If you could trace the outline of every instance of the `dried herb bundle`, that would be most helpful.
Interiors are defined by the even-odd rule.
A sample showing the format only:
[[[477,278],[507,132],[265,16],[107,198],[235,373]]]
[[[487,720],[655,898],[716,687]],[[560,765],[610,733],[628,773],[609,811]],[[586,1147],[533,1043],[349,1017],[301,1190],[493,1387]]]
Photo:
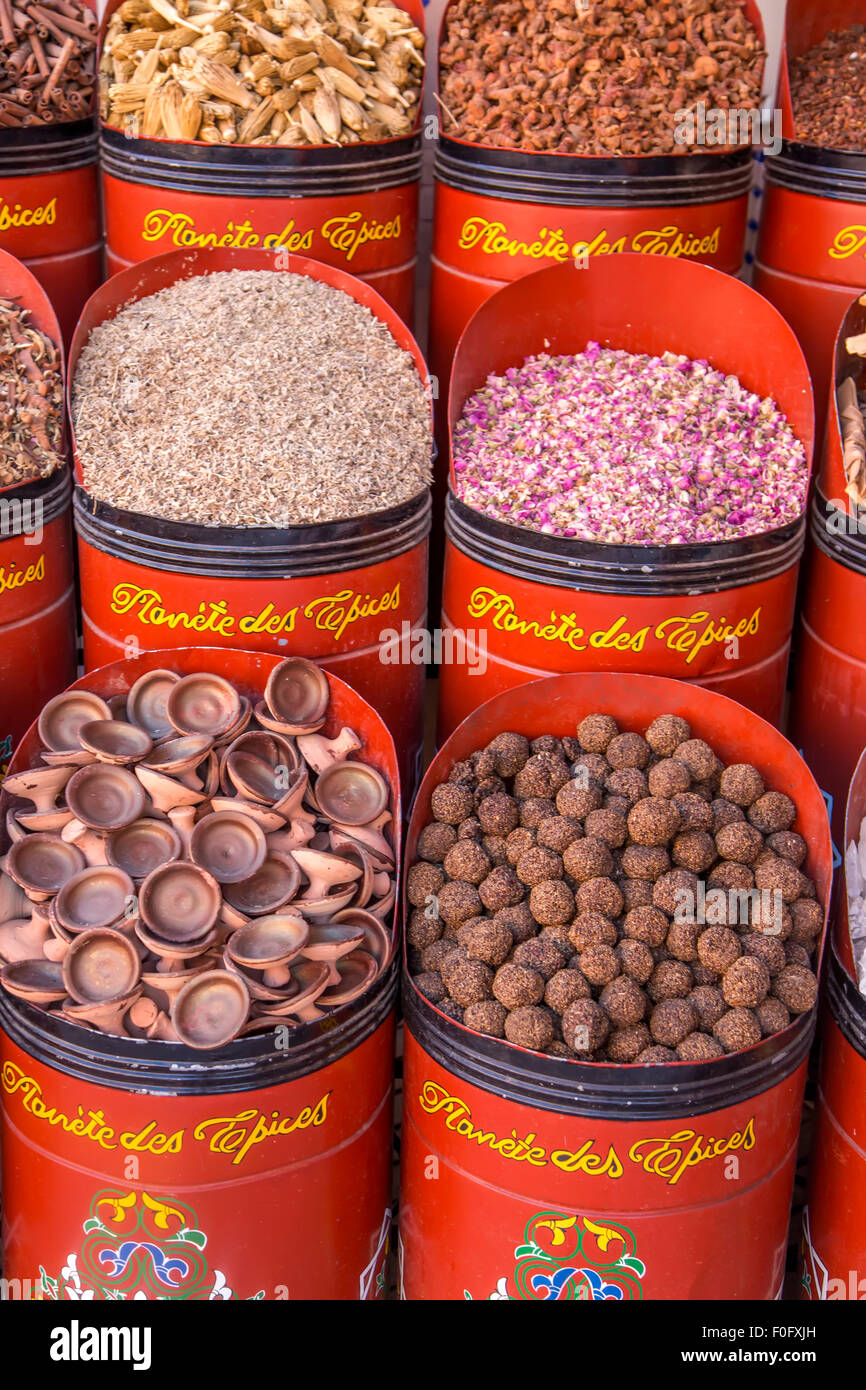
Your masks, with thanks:
[[[369,142],[408,134],[415,124],[422,92],[424,38],[405,12],[385,0],[374,5],[354,0],[277,0],[270,9],[257,0],[124,0],[109,23],[100,64],[102,120],[131,136],[212,143],[299,146]]]
[[[48,477],[63,466],[62,443],[63,386],[59,350],[46,336],[27,322],[29,315],[16,301],[0,298],[0,476],[0,486],[4,487]]]
[[[92,11],[77,0],[42,0],[38,3],[13,4],[12,0],[0,0],[0,127],[36,126],[82,119],[92,111],[94,97],[97,21]]]

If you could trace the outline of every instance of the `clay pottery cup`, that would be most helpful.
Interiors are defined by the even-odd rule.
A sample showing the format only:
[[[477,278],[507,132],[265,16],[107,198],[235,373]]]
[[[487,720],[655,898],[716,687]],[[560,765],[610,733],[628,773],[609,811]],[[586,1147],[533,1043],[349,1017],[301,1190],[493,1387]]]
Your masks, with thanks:
[[[219,757],[215,748],[209,753],[207,758],[197,772],[196,776],[201,779],[202,792],[206,800],[210,800],[219,790],[220,783],[219,768]]]
[[[396,881],[392,880],[390,889],[386,895],[380,899],[369,902],[366,909],[375,917],[384,922],[393,910],[396,900]]]
[[[142,994],[132,1005],[128,1011],[124,1021],[125,1028],[129,1036],[177,1042],[179,1039],[167,1013],[158,1007],[157,1003],[150,997]]]
[[[354,885],[358,879],[362,877],[363,871],[357,864],[339,856],[312,849],[298,849],[293,852],[295,860],[308,881],[308,886],[303,890],[302,901],[317,901],[326,897],[329,893],[336,892],[348,885]]]
[[[56,803],[59,795],[66,787],[75,770],[70,764],[56,767],[42,767],[20,772],[6,777],[3,783],[4,790],[10,794],[32,802],[38,814],[54,813],[57,809]]]
[[[376,961],[379,973],[383,970],[393,957],[395,943],[391,932],[387,929],[382,921],[371,913],[356,906],[352,906],[336,914],[333,919],[333,923],[360,928],[364,934],[363,950]]]
[[[0,926],[0,960],[9,963],[15,963],[44,956],[44,948],[51,935],[50,920],[35,914],[29,918],[11,919]]]
[[[124,722],[129,722],[127,716],[127,696],[120,694],[108,697],[107,701],[110,711],[112,719]]]
[[[204,953],[188,967],[179,970],[167,971],[142,970],[141,980],[144,987],[144,996],[152,1000],[164,1012],[169,1015],[173,1001],[182,988],[199,973],[214,966],[214,958]]]
[[[228,933],[232,932],[245,925],[250,920],[249,916],[234,907],[227,901],[225,891],[226,885],[223,892],[223,900],[218,923]]]
[[[257,917],[272,914],[292,900],[298,891],[301,879],[300,870],[292,855],[270,849],[261,866],[247,878],[239,882],[226,883],[224,890],[224,897],[230,906],[248,917]]]
[[[318,734],[298,736],[297,745],[301,755],[310,768],[320,775],[332,764],[346,759],[361,749],[362,745],[356,733],[346,726],[340,732],[335,739],[329,740]]]
[[[36,833],[59,833],[73,818],[72,812],[66,808],[47,812],[19,813],[16,818],[20,827],[29,832]]]
[[[219,885],[205,868],[182,861],[176,861],[161,866],[153,870],[142,883],[139,895],[140,913],[146,928],[159,941],[180,946],[200,941],[212,932],[218,918],[222,901]]]
[[[240,696],[241,713],[233,725],[215,741],[216,747],[222,749],[239,737],[246,729],[250,723],[253,715],[253,707],[251,701],[246,696]]]
[[[183,852],[183,843],[180,835],[171,823],[142,818],[119,830],[113,832],[106,838],[105,849],[108,862],[128,874],[133,881],[141,882],[155,869],[166,863],[180,859]]]
[[[108,704],[98,696],[85,690],[74,690],[56,696],[43,707],[37,723],[39,738],[51,753],[61,753],[82,749],[80,730],[86,724],[93,721],[109,721],[113,718]]]
[[[330,700],[330,692],[327,679],[323,671],[313,663],[302,658],[292,657],[285,660],[272,670],[265,689],[265,703],[272,718],[287,727],[294,727],[303,732],[314,726],[320,727],[324,721]]]
[[[124,1016],[141,994],[141,987],[137,986],[130,994],[118,1000],[101,1003],[88,1003],[76,1004],[66,1000],[63,1006],[61,1015],[71,1021],[88,1024],[97,1030],[114,1036],[127,1037],[128,1035],[123,1025]]]
[[[193,961],[207,953],[218,944],[220,938],[218,930],[212,929],[204,936],[195,940],[179,942],[172,942],[155,935],[139,917],[135,923],[135,934],[140,943],[157,961],[155,971],[149,968],[148,973],[168,977],[187,969],[187,962]]]
[[[232,812],[214,812],[197,821],[190,838],[190,856],[193,862],[206,870],[220,883],[238,883],[248,878],[261,868],[267,853],[267,845],[263,831],[254,821],[244,815]]]
[[[88,866],[93,867],[108,864],[106,850],[106,837],[102,834],[90,829],[74,816],[63,828],[61,832],[61,839],[79,850],[84,857]]]
[[[0,875],[0,924],[12,920],[19,919],[27,914],[29,910],[29,904],[24,891],[5,870]]]
[[[42,1006],[66,999],[67,991],[60,966],[44,958],[23,960],[4,965],[0,971],[0,982],[10,994],[36,1005]]]
[[[93,928],[106,928],[119,926],[134,915],[135,891],[131,878],[120,869],[109,865],[83,869],[64,884],[53,903],[53,912],[58,923],[68,932],[74,935]]]
[[[168,823],[172,826],[181,839],[182,847],[182,853],[180,857],[189,858],[189,843],[196,816],[196,808],[192,806],[179,806],[171,809],[167,816]]]
[[[176,673],[163,669],[156,669],[146,673],[137,679],[130,689],[126,698],[126,719],[145,731],[154,742],[173,732],[173,727],[166,711],[168,695],[180,679]]]
[[[145,731],[132,724],[115,720],[93,720],[82,725],[77,734],[84,749],[93,753],[97,761],[115,765],[122,765],[132,763],[146,756],[153,747],[152,739]]]
[[[145,808],[145,790],[133,773],[124,768],[97,762],[75,771],[66,787],[67,804],[75,816],[91,830],[110,831],[121,828],[140,818]]]
[[[382,827],[391,820],[390,812],[384,812],[377,821],[363,826],[346,826],[336,822],[332,824],[331,831],[344,834],[361,846],[377,870],[388,870],[394,868],[395,862],[393,850],[382,833]]]
[[[263,759],[250,753],[241,751],[229,753],[225,761],[226,784],[238,795],[247,800],[254,801],[269,807],[285,792],[278,788],[276,770]]]
[[[6,830],[10,843],[15,843],[25,838],[27,833],[23,827],[19,824],[14,812],[11,808],[6,811],[5,824]]]
[[[182,678],[170,690],[166,704],[166,711],[173,727],[184,735],[205,735],[214,739],[229,731],[237,721],[242,711],[240,696],[229,682],[218,676],[206,673],[196,673]]]
[[[390,794],[388,785],[380,773],[370,766],[356,761],[346,760],[328,766],[318,779],[315,788],[316,801],[325,818],[345,826],[364,826],[375,820],[387,808]]]
[[[357,883],[353,906],[363,908],[374,894],[378,876],[368,855],[361,845],[351,839],[343,832],[331,830],[327,837],[327,848],[333,853],[358,865],[363,872]],[[385,892],[390,885],[390,879],[386,877]]]
[[[89,750],[82,748],[60,752],[55,752],[44,749],[40,750],[40,757],[43,763],[50,767],[66,766],[72,769],[89,764],[96,761],[95,754]]]
[[[69,995],[77,1004],[98,1004],[110,1002],[128,996],[139,982],[142,964],[136,944],[116,931],[96,929],[82,933],[71,943],[62,963],[62,977]]]
[[[201,780],[195,776],[196,770],[206,758],[212,747],[212,740],[204,735],[189,735],[165,740],[147,756],[143,760],[142,764],[145,769],[183,781],[185,785],[196,791],[202,790]]]
[[[343,925],[332,922],[314,922],[311,926],[309,936],[301,952],[303,958],[326,963],[329,967],[329,986],[339,984],[341,978],[336,968],[336,962],[344,956],[354,951],[365,942],[365,933],[363,928],[349,924]]]
[[[264,971],[255,971],[239,966],[224,949],[223,964],[227,972],[235,975],[242,980],[252,1000],[269,1008],[282,1003],[293,990],[290,978],[287,986],[276,988],[264,985]]]
[[[181,989],[174,1000],[171,1012],[171,1021],[180,1041],[190,1047],[205,1050],[224,1046],[238,1036],[247,1021],[251,1000],[245,984],[236,976],[220,969],[199,973]]]
[[[180,780],[152,770],[140,763],[135,769],[135,775],[154,806],[158,811],[167,813],[179,806],[195,806],[200,804],[206,799],[202,790],[188,787]]]
[[[273,832],[285,830],[285,822],[283,818],[261,803],[249,801],[239,797],[219,796],[214,795],[211,799],[212,808],[216,812],[228,812],[241,813],[254,821],[263,831],[267,835]]]
[[[69,880],[86,868],[86,859],[77,847],[66,843],[57,836],[44,834],[31,834],[12,845],[6,857],[6,871],[27,896],[35,895],[38,900],[44,900],[58,893]]]
[[[280,1003],[268,1003],[267,1008],[269,1013],[275,1016],[275,1021],[281,1021],[282,1016],[290,1015],[302,1022],[312,1022],[324,1016],[323,1011],[316,1006],[316,1001],[327,988],[330,974],[329,966],[323,962],[303,961],[292,963],[291,977],[294,988],[290,996]]]
[[[263,984],[270,989],[281,989],[292,980],[286,965],[303,951],[311,930],[302,917],[293,915],[272,915],[255,919],[234,933],[226,943],[226,954],[241,968],[263,972]]]
[[[267,834],[269,850],[292,855],[297,850],[310,845],[311,841],[315,839],[315,818],[311,815],[304,813],[302,818],[295,818],[288,827],[284,823],[281,829]]]
[[[374,958],[361,949],[334,963],[340,978],[339,983],[330,985],[318,998],[318,1005],[325,1007],[339,1007],[355,1000],[366,990],[379,973],[377,963]]]
[[[299,765],[298,753],[291,740],[280,735],[259,730],[248,730],[223,746],[220,752],[220,779],[224,793],[229,796],[237,794],[240,790],[230,777],[228,766],[229,759],[241,754],[259,759],[272,769],[285,768],[287,773],[297,769]]]

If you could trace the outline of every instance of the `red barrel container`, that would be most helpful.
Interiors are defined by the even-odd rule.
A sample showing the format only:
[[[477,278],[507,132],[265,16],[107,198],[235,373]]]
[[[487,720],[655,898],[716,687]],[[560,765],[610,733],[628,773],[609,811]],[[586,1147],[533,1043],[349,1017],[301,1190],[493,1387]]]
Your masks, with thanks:
[[[3,1093],[4,1276],[21,1295],[51,1299],[373,1299],[384,1295],[383,1269],[390,1227],[391,1148],[395,973],[392,967],[360,999],[329,1018],[292,1031],[287,1046],[275,1045],[275,1035],[255,1034],[208,1054],[176,1044],[118,1038],[86,1030],[0,991],[0,1071]],[[260,653],[200,648],[157,652],[107,666],[76,683],[107,697],[124,692],[142,672],[166,665],[186,674],[202,669],[230,678],[244,694],[260,698],[269,673],[281,658]],[[391,785],[395,828],[400,826],[400,784],[393,741],[379,717],[343,682],[329,674],[331,701],[325,735],[348,723],[365,742],[361,757],[379,768]],[[15,770],[35,764],[40,743],[34,726],[17,751]]]
[[[858,987],[849,924],[845,865],[839,875],[834,938],[829,954],[821,1029],[821,1057],[815,1130],[810,1165],[808,1197],[803,1216],[802,1259],[800,1277],[802,1298],[810,1301],[866,1299],[866,1002]],[[860,758],[851,782],[844,827],[845,845],[859,841],[860,823],[866,813],[866,752]]]
[[[417,254],[418,204],[422,153],[420,117],[412,135],[356,145],[312,147],[260,147],[132,138],[103,122],[99,135],[109,274],[173,249],[256,248],[306,256],[340,269],[370,284],[407,324],[412,322]],[[422,0],[401,0],[401,5],[423,32],[424,25]],[[123,0],[111,0],[103,17],[102,33],[108,20]]]
[[[804,1082],[815,1014],[801,1016],[781,1034],[717,1061],[649,1067],[559,1060],[472,1033],[430,1004],[404,977],[405,1043],[401,1213],[401,1284],[406,1299],[766,1299],[780,1297]],[[803,761],[776,729],[722,695],[671,680],[640,676],[588,673],[552,678],[503,693],[469,717],[442,748],[424,778],[410,820],[405,861],[413,862],[418,833],[430,816],[430,793],[455,764],[502,731],[567,734],[590,712],[610,712],[626,730],[642,730],[661,713],[679,714],[727,761],[752,761],[770,786],[794,797],[798,807],[797,827],[810,844],[806,867],[825,903],[831,888],[831,845],[822,796]]]
[[[753,281],[754,287],[776,306],[796,331],[809,364],[816,395],[818,438],[822,437],[833,344],[838,323],[857,288],[866,286],[866,156],[803,144],[796,139],[788,66],[790,60],[807,52],[832,30],[843,30],[864,20],[862,0],[829,0],[817,7],[812,0],[787,0],[778,100],[782,115],[783,152],[767,159],[760,232]]]
[[[850,357],[845,347],[846,337],[866,331],[866,307],[857,299],[848,308],[838,333],[832,363],[824,454],[810,508],[808,553],[799,619],[798,648],[791,713],[792,736],[830,799],[833,829],[837,837],[842,832],[845,801],[853,772],[866,741],[866,634],[856,616],[866,601],[866,518],[861,522],[846,495],[842,434],[835,390],[844,378],[855,373],[861,386],[866,380],[862,359]]]
[[[556,538],[488,518],[456,499],[453,471],[446,511],[446,548],[442,627],[460,647],[461,660],[443,666],[440,675],[440,733],[447,736],[476,705],[498,692],[549,673],[605,669],[671,676],[720,690],[775,723],[781,715],[805,519],[736,543],[641,547]],[[738,376],[750,391],[775,398],[811,457],[813,442],[812,398],[807,368],[793,332],[774,309],[746,285],[705,266],[625,255],[596,261],[582,271],[569,264],[540,271],[502,289],[478,309],[459,342],[451,380],[448,417],[452,435],[466,401],[492,373],[520,364],[529,353],[580,353],[589,340],[639,353],[678,352]]]
[[[427,609],[427,538],[430,527],[429,490],[388,510],[351,520],[292,526],[286,529],[203,527],[148,517],[107,506],[87,493],[79,460],[74,506],[80,568],[86,669],[90,669],[134,651],[188,645],[191,631],[217,643],[308,656],[352,683],[379,710],[395,738],[408,787],[420,771],[424,686],[424,667],[389,665],[382,657],[394,631],[424,628]],[[334,268],[300,257],[284,257],[263,251],[220,250],[194,253],[172,252],[118,274],[92,297],[78,326],[70,355],[70,392],[80,353],[92,329],[126,304],[193,275],[236,268],[286,271],[310,276],[349,293],[386,324],[400,347],[411,354],[423,381],[428,378],[420,350],[402,321],[371,287]]]
[[[736,275],[742,265],[752,167],[751,148],[734,152],[607,158],[508,150],[449,137],[447,115],[442,115],[435,159],[435,202],[431,300],[431,371],[444,384],[460,334],[478,306],[505,284],[545,266],[628,252],[703,262]],[[763,22],[756,2],[746,0],[745,15],[763,39]],[[446,4],[440,35],[447,24]]]
[[[46,701],[67,686],[76,673],[77,625],[70,512],[71,490],[69,471],[66,466],[51,478],[0,489],[0,777],[4,776],[15,745]],[[15,299],[30,311],[30,322],[58,345],[63,360],[63,345],[58,322],[47,295],[30,270],[0,250],[0,296]]]

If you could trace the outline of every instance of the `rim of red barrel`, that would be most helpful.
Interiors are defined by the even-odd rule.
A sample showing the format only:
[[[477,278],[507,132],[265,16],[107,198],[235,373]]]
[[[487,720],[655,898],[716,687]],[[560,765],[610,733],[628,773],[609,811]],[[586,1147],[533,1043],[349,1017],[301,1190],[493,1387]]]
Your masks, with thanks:
[[[192,251],[178,250],[167,252],[125,268],[103,283],[86,302],[70,345],[66,387],[67,409],[76,481],[87,491],[77,447],[73,421],[72,398],[75,374],[81,352],[94,327],[115,317],[122,308],[182,280],[218,271],[239,270],[266,270],[304,275],[343,291],[366,308],[388,328],[399,347],[411,355],[423,385],[427,389],[430,407],[432,456],[433,401],[427,365],[415,338],[395,311],[375,289],[345,271],[310,258],[278,251],[255,249],[216,248]]]
[[[467,717],[448,738],[428,768],[415,797],[404,846],[406,868],[413,864],[419,832],[429,822],[431,793],[453,767],[502,731],[520,732],[531,738],[574,729],[586,714],[598,712],[611,714],[626,731],[643,731],[656,716],[672,713],[687,719],[695,736],[703,737],[726,762],[752,760],[774,789],[785,791],[797,804],[797,824],[809,847],[805,865],[824,904],[824,921],[815,969],[819,975],[825,950],[833,870],[832,842],[824,797],[804,760],[776,728],[723,694],[669,678],[608,672],[557,675],[515,687],[493,697]],[[788,1042],[811,1032],[816,1016],[815,1008],[793,1021],[786,1029],[744,1050],[714,1061],[669,1063],[659,1067],[553,1058],[501,1040],[480,1035],[450,1018],[421,995],[407,969],[407,942],[403,931],[404,1005],[408,1013],[437,1026],[461,1048],[464,1058],[474,1051],[507,1072],[510,1061],[537,1067],[561,1083],[579,1079],[585,1067],[590,1086],[597,1077],[610,1086],[611,1076],[623,1076],[622,1085],[631,1087],[646,1073],[650,1089],[670,1089],[664,1077],[690,1080],[719,1075],[728,1077],[777,1054]],[[410,911],[404,883],[401,901],[404,924]],[[770,775],[767,768],[785,767],[785,777]]]
[[[802,349],[790,325],[769,301],[739,280],[705,264],[629,252],[591,259],[585,269],[568,262],[533,272],[501,287],[477,309],[459,337],[451,371],[448,396],[449,478],[451,494],[457,497],[454,469],[454,432],[467,399],[482,387],[490,373],[521,365],[527,356],[542,352],[573,354],[582,352],[589,342],[657,356],[669,351],[708,361],[712,367],[736,376],[749,391],[774,399],[805,448],[810,471],[814,452],[815,419],[811,378]],[[517,538],[535,534],[508,522],[498,522]],[[710,555],[730,542],[701,542],[701,550]],[[603,542],[592,543],[614,555],[625,547]],[[687,547],[646,547],[646,552],[675,552]],[[774,537],[787,529],[783,527],[761,534]]]
[[[786,0],[785,19],[782,41],[777,96],[777,104],[782,114],[782,138],[797,145],[790,80],[790,60],[802,56],[833,30],[844,30],[856,23],[866,23],[862,0],[824,0],[817,6],[814,0]],[[802,149],[824,149],[803,144]]]
[[[357,1000],[315,1022],[292,1031],[299,1041],[281,1052],[274,1047],[273,1034],[266,1032],[245,1037],[209,1054],[177,1044],[99,1034],[50,1015],[20,999],[0,994],[0,1011],[11,1012],[33,1046],[41,1039],[43,1059],[64,1071],[64,1052],[77,1061],[76,1075],[87,1072],[87,1056],[92,1053],[97,1070],[101,1054],[106,1065],[118,1059],[118,1084],[133,1090],[138,1083],[129,1081],[129,1063],[139,1063],[152,1076],[169,1080],[178,1066],[178,1093],[182,1091],[179,1068],[190,1063],[192,1090],[196,1090],[196,1071],[225,1069],[232,1082],[221,1089],[242,1089],[239,1078],[256,1071],[256,1086],[273,1085],[287,1079],[286,1075],[258,1076],[257,1070],[265,1059],[284,1060],[291,1070],[294,1058],[325,1057],[336,1035],[366,1036],[368,1009],[389,1011],[396,967],[398,920],[395,908],[390,959],[369,991]],[[104,698],[126,693],[135,679],[151,670],[168,669],[187,674],[203,670],[230,679],[241,694],[261,699],[269,673],[285,659],[283,655],[231,648],[189,647],[145,652],[104,665],[78,678],[67,689],[93,690]],[[362,751],[352,756],[379,768],[391,788],[395,874],[399,882],[402,859],[402,790],[395,743],[381,715],[350,685],[330,671],[324,671],[332,696],[322,734],[330,738],[345,724],[355,729],[363,741]],[[42,745],[35,720],[18,743],[8,773],[38,766],[38,753]],[[4,847],[8,847],[4,819],[11,802],[19,800],[0,787],[0,824]],[[54,1038],[56,1050],[45,1055],[45,1035]]]
[[[849,354],[845,345],[847,337],[866,332],[866,302],[866,294],[859,294],[851,301],[842,320],[834,343],[833,371],[830,384],[825,442],[820,467],[817,474],[817,488],[828,502],[842,502],[846,513],[851,507],[845,490],[847,483],[843,461],[843,441],[836,390],[845,377],[852,375],[861,377],[861,384],[865,385],[863,366],[863,359]],[[859,366],[861,370],[852,372],[850,368]]]
[[[343,148],[361,152],[365,149],[373,150],[392,147],[400,142],[417,135],[420,131],[424,115],[423,92],[415,122],[411,131],[404,135],[394,136],[378,141],[362,142],[344,147],[327,144],[299,147],[279,147],[284,165],[303,164],[305,154]],[[406,12],[414,24],[426,39],[425,12],[423,0],[393,0],[398,8]],[[98,29],[97,66],[97,78],[108,22],[124,0],[108,0]],[[208,149],[213,148],[203,141],[173,141],[162,138],[149,137],[143,143],[152,147]],[[126,136],[122,130],[105,122],[100,115],[98,123],[99,129]],[[232,149],[245,151],[249,148],[260,149],[243,145],[232,145]],[[125,137],[133,148],[139,141],[134,137]],[[95,10],[96,0],[85,0]],[[97,98],[100,84],[97,79]]]
[[[50,339],[60,354],[61,378],[64,384],[62,412],[63,412],[61,452],[65,455],[67,450],[66,377],[66,360],[62,335],[57,317],[50,299],[35,275],[19,260],[4,250],[0,250],[0,296],[20,300],[21,307],[29,311],[30,322]],[[30,483],[15,483],[0,488],[0,495],[30,485]],[[52,483],[69,474],[68,461],[51,478]]]
[[[518,153],[528,154],[533,160],[543,159],[570,161],[585,164],[587,168],[596,167],[601,174],[603,166],[620,167],[624,164],[632,165],[639,169],[645,166],[647,172],[661,161],[680,161],[691,157],[687,152],[677,155],[631,154],[627,156],[604,155],[600,156],[580,155],[556,151],[539,152],[522,150],[520,146],[497,146],[449,135],[442,122],[442,107],[440,96],[438,56],[442,46],[449,10],[458,0],[447,0],[440,19],[436,51],[433,60],[435,64],[433,88],[440,134],[452,145],[470,152],[474,150],[497,154]],[[763,18],[757,0],[743,0],[742,9],[758,35],[762,46],[766,51],[766,39]],[[708,152],[703,150],[699,157],[703,158]],[[115,0],[118,5],[123,0]]]

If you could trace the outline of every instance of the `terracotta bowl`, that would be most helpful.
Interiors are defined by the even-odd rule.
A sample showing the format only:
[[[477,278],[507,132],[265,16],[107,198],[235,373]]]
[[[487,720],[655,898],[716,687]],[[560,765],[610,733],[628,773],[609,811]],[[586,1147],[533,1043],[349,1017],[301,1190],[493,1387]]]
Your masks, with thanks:
[[[131,878],[119,868],[103,866],[84,869],[69,880],[58,893],[53,905],[57,920],[66,931],[75,934],[94,928],[107,928],[120,923],[131,914],[135,898],[135,889]]]
[[[57,753],[81,748],[80,733],[82,726],[95,720],[111,721],[111,711],[107,703],[98,696],[85,690],[73,690],[54,697],[42,709],[37,725],[39,736],[47,749]]]
[[[268,680],[265,691],[265,702],[273,718],[286,725],[306,727],[323,721],[328,708],[330,696],[327,679],[319,667],[307,660],[295,657],[287,659],[274,668]]]
[[[387,808],[390,794],[386,781],[374,768],[359,762],[348,760],[332,764],[319,776],[315,786],[316,799],[322,813],[330,820],[346,826],[366,825],[373,821]]]
[[[317,1003],[323,1007],[338,1007],[353,1001],[363,993],[377,976],[378,968],[376,961],[364,951],[358,950],[336,962],[336,969],[340,978],[339,983],[330,985],[318,998]]]
[[[86,859],[79,849],[52,835],[36,833],[27,836],[13,844],[9,849],[6,860],[6,868],[9,875],[24,892],[51,895],[58,893],[69,880],[86,868]]]
[[[124,871],[134,880],[141,881],[155,869],[162,865],[179,859],[183,852],[181,837],[173,826],[168,822],[147,818],[142,818],[119,830],[112,832],[106,839],[105,846],[108,862]]]
[[[147,732],[155,742],[174,730],[166,712],[167,700],[172,688],[180,679],[174,672],[164,669],[157,669],[145,673],[134,682],[126,698],[126,718]]]
[[[295,896],[300,885],[300,870],[291,855],[271,850],[259,868],[247,878],[237,883],[227,883],[224,888],[224,897],[233,908],[249,917],[269,915],[290,902]]]
[[[236,964],[249,969],[260,970],[290,961],[302,951],[310,934],[310,927],[300,916],[288,915],[273,915],[256,919],[232,934],[226,945],[226,952]]]
[[[185,677],[172,687],[166,703],[166,711],[172,724],[181,734],[192,735],[200,734],[215,738],[231,730],[241,716],[242,708],[240,696],[231,684],[220,676],[206,673],[197,673]]]
[[[225,1045],[238,1036],[247,1021],[250,1008],[250,996],[243,983],[238,977],[225,971],[207,971],[197,975],[179,991],[172,1004],[171,1020],[180,1041],[191,1047],[199,1049],[212,1049]]]
[[[350,907],[335,914],[332,922],[361,928],[364,933],[363,949],[376,960],[380,973],[390,961],[393,955],[395,944],[392,935],[381,920],[371,913],[358,907]]]
[[[12,795],[33,802],[37,813],[44,814],[56,811],[57,798],[67,785],[74,771],[72,765],[61,765],[36,768],[9,775],[4,779],[4,790]]]
[[[61,967],[57,964],[45,959],[27,959],[4,965],[0,971],[0,982],[9,993],[37,1005],[45,1005],[63,1000],[67,994]]]
[[[253,875],[260,869],[266,858],[267,846],[263,831],[253,820],[243,814],[223,811],[211,813],[196,823],[190,838],[190,856],[194,863],[205,869],[220,883],[239,883]]]
[[[93,720],[82,725],[77,734],[84,749],[93,753],[98,761],[120,765],[134,762],[148,754],[153,746],[151,737],[142,729],[132,724],[115,720]]]
[[[79,1004],[102,1003],[112,1002],[129,994],[138,983],[141,971],[141,962],[135,943],[114,930],[91,930],[81,934],[71,944],[62,962],[62,977],[69,995]]]
[[[97,762],[75,771],[66,788],[67,804],[77,818],[90,829],[109,831],[124,827],[141,817],[145,807],[145,790],[131,771]]]
[[[139,896],[140,913],[146,926],[160,939],[180,945],[198,940],[208,935],[216,923],[221,908],[221,895],[219,885],[209,873],[197,865],[180,861],[162,865],[151,872],[141,885]]]
[[[195,770],[206,757],[213,745],[212,739],[205,735],[190,735],[165,740],[143,760],[143,766],[152,771],[174,777],[181,777]]]

